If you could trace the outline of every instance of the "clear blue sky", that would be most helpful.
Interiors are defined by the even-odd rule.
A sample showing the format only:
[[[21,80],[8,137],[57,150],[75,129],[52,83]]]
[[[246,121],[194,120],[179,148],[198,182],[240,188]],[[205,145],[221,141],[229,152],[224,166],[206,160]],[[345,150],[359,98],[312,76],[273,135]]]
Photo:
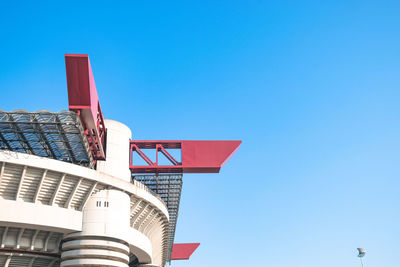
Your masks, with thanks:
[[[67,108],[67,95],[63,53],[87,53],[90,57],[105,117],[121,121],[131,127],[136,139],[242,139],[244,144],[218,175],[185,175],[176,242],[202,242],[190,261],[173,262],[172,267],[270,266],[275,267],[315,267],[360,266],[355,252],[358,246],[367,248],[366,266],[399,267],[400,213],[400,121],[399,117],[400,79],[400,6],[394,1],[217,1],[138,1],[134,2],[104,1],[58,1],[46,3],[38,1],[27,3],[7,1],[0,7],[0,74],[1,110],[23,109],[31,111],[42,109],[57,111]]]

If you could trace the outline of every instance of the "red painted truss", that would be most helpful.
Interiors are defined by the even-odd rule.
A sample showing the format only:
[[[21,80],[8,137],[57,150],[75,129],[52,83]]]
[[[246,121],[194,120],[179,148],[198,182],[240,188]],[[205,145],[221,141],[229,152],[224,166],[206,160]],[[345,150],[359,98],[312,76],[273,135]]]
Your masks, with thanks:
[[[180,244],[173,244],[172,252],[171,256],[171,260],[188,260],[195,250],[199,247],[200,243],[182,243]]]
[[[65,57],[66,70],[69,105],[69,110],[77,112],[84,127],[85,134],[89,143],[91,152],[95,160],[104,160],[106,156],[105,146],[106,130],[104,120],[99,101],[95,83],[88,55],[72,54],[66,54]]]
[[[220,169],[238,149],[242,141],[140,141],[136,140],[131,142],[130,147],[131,155],[130,168],[132,173],[218,173]],[[181,149],[181,162],[175,159],[166,149]],[[145,161],[147,165],[136,165],[133,161],[133,153],[135,152]],[[143,152],[147,149],[156,149],[156,159],[154,162]],[[159,165],[159,153],[166,157],[170,163],[170,165]]]

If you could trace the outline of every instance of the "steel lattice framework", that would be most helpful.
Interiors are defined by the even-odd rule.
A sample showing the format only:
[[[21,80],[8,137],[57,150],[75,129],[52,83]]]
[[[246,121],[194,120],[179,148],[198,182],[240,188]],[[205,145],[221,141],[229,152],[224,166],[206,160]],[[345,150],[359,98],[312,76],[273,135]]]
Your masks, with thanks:
[[[179,206],[181,196],[182,186],[182,174],[164,174],[162,175],[133,175],[132,177],[134,180],[142,182],[144,184],[155,193],[159,195],[166,204],[168,209],[169,215],[170,225],[168,239],[168,255],[167,257],[170,261],[174,241],[176,225],[178,216]]]
[[[24,110],[16,110],[9,112],[0,110],[0,150],[6,150],[30,154],[42,157],[46,157],[94,168],[94,161],[80,120],[78,116],[75,112],[65,111],[54,113],[44,110],[31,113]]]

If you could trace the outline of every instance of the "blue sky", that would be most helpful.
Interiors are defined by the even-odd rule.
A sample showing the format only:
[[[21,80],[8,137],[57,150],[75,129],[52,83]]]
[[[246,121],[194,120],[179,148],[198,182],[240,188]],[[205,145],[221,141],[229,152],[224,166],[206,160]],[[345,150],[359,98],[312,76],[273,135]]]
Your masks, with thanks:
[[[63,53],[82,53],[89,54],[105,117],[121,121],[131,128],[136,139],[240,139],[244,143],[219,174],[185,175],[176,242],[199,242],[202,244],[189,261],[173,262],[173,267],[268,266],[279,267],[300,266],[309,267],[360,266],[355,252],[358,246],[367,248],[366,266],[398,267],[398,245],[400,238],[400,182],[399,178],[400,124],[399,116],[400,80],[400,7],[397,1],[215,1],[104,1],[10,2],[3,2],[0,11],[1,54],[0,67],[0,108],[7,111],[21,108],[31,111],[42,109],[58,111],[68,107]]]

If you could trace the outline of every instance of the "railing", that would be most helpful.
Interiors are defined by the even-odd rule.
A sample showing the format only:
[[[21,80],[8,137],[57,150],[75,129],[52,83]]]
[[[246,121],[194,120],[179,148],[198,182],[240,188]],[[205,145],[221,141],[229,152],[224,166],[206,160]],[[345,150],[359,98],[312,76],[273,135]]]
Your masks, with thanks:
[[[149,193],[155,197],[159,200],[161,201],[161,202],[168,211],[168,208],[166,204],[162,198],[156,193],[147,187],[147,186],[140,182],[136,180],[132,179],[131,182],[136,186],[144,190]]]

